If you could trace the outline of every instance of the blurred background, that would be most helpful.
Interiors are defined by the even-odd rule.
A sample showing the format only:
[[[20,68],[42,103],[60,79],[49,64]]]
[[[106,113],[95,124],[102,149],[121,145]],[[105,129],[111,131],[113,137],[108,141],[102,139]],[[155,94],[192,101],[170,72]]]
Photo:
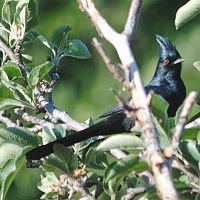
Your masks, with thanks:
[[[116,103],[115,97],[109,88],[122,89],[121,85],[117,83],[107,69],[101,58],[91,44],[92,37],[97,36],[94,26],[90,22],[88,18],[79,10],[77,1],[73,0],[38,0],[40,23],[34,30],[48,38],[50,38],[52,32],[58,27],[64,24],[69,24],[72,28],[70,35],[70,39],[81,39],[88,47],[93,57],[87,60],[82,60],[70,58],[63,59],[59,68],[60,79],[57,84],[55,89],[54,96],[55,103],[57,107],[68,112],[72,117],[81,122],[83,122],[90,117],[95,118]],[[177,31],[175,28],[174,22],[176,11],[188,0],[144,0],[143,4],[142,11],[135,38],[132,42],[132,48],[138,64],[144,84],[148,83],[153,75],[158,59],[158,45],[155,39],[155,34],[166,36],[173,42],[184,59],[183,70],[182,76],[187,87],[187,91],[196,90],[200,92],[199,81],[200,74],[193,66],[193,62],[200,59],[200,25],[200,17],[197,17],[182,27]],[[131,0],[96,0],[95,3],[103,15],[108,21],[117,31],[122,32],[130,4]],[[32,189],[36,189],[33,182],[37,182],[40,176],[39,172],[33,172],[29,169],[24,169],[17,178],[25,181],[16,181],[13,183],[7,199],[13,199],[13,193],[17,200],[39,199],[35,197],[40,195]],[[39,41],[27,48],[28,52],[37,59],[34,64],[35,66],[46,61],[50,52]],[[105,45],[107,53],[112,59],[114,63],[118,63],[119,60],[115,51],[110,44],[103,40],[101,40]]]
[[[89,116],[96,117],[116,103],[115,97],[109,88],[121,89],[121,87],[108,71],[105,65],[91,43],[92,37],[97,36],[94,26],[90,22],[88,18],[78,8],[77,0],[44,0],[39,2],[39,10],[40,24],[34,29],[49,39],[54,29],[63,24],[69,24],[72,28],[69,38],[73,39],[77,38],[85,42],[93,56],[88,60],[82,60],[71,58],[66,58],[62,60],[59,70],[60,79],[57,84],[54,95],[56,106],[63,110],[67,111],[76,119],[82,122],[86,120]],[[178,8],[188,1],[184,0],[152,0],[150,1],[144,0],[141,17],[140,21],[138,25],[136,37],[132,42],[132,48],[139,66],[144,83],[145,85],[151,79],[157,63],[158,55],[158,45],[155,39],[155,34],[159,34],[163,36],[167,36],[176,46],[185,61],[183,65],[183,78],[186,84],[188,91],[195,90],[200,90],[198,86],[198,80],[199,74],[191,63],[200,59],[199,51],[200,43],[199,38],[200,30],[199,21],[200,17],[197,17],[176,31],[174,24],[175,15]],[[99,0],[95,1],[97,6],[108,21],[117,31],[122,32],[130,4],[130,0]],[[39,64],[45,61],[50,53],[44,46],[38,42],[29,48],[31,52],[37,59],[35,64]],[[119,61],[115,51],[108,43],[103,40],[102,41],[106,46],[106,50],[108,54],[112,59],[114,63],[118,63]]]

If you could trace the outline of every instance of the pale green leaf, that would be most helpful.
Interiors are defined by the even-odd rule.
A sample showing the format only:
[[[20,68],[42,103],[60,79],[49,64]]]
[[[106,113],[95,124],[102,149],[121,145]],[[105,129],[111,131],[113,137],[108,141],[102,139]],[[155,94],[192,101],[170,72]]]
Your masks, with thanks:
[[[98,151],[108,151],[108,150],[117,148],[124,149],[138,149],[139,151],[143,149],[143,141],[138,137],[133,135],[125,134],[117,134],[119,135],[115,135],[108,138],[99,144],[96,149]]]
[[[7,23],[10,24],[11,24],[11,16],[9,4],[7,1],[5,1],[2,8],[2,15],[1,15],[3,20]]]
[[[24,153],[22,152],[27,148],[25,148],[17,152],[14,159],[10,159],[2,166],[0,173],[0,183],[1,187],[0,194],[0,200],[4,200],[9,189],[11,184],[15,177],[18,173],[25,163]],[[8,152],[11,149],[7,149]]]
[[[26,102],[18,100],[6,98],[0,98],[0,110],[5,110],[16,107],[25,107],[34,108],[30,105],[32,104],[29,104]]]
[[[38,5],[36,1],[37,0],[30,0],[28,6],[28,12],[29,16],[27,26],[28,30],[29,29],[37,25],[39,20],[38,13]]]
[[[11,61],[7,61],[2,68],[6,73],[9,79],[13,79],[13,78],[22,76],[21,70],[20,70],[19,66]]]
[[[124,158],[111,164],[106,170],[104,178],[104,188],[108,194],[115,194],[118,188],[125,176],[127,176],[133,169],[134,164],[138,163],[138,156],[133,154],[129,154]]]
[[[62,26],[61,26],[54,31],[51,37],[51,41],[56,47],[57,45],[57,47],[60,52],[63,51],[64,51],[64,47],[65,47],[67,43],[67,39],[69,32],[71,29],[72,28],[68,25],[64,25]]]
[[[200,71],[200,61],[197,61],[193,63],[193,65],[196,69]]]
[[[76,39],[69,41],[68,46],[68,47],[65,51],[65,56],[69,56],[81,59],[87,59],[91,57],[91,55],[86,45],[81,41],[77,39]]]
[[[1,141],[5,141],[11,143],[16,144],[23,147],[24,146],[33,146],[35,147],[39,145],[39,141],[37,135],[26,129],[18,127],[12,127],[5,129],[6,128],[1,128],[0,131],[0,137]]]
[[[43,79],[49,72],[52,68],[53,68],[54,64],[50,62],[47,62],[43,64],[36,67],[29,73],[28,82],[32,87],[33,85],[33,87],[37,85],[39,81]]]
[[[54,56],[56,55],[56,53],[54,49],[54,46],[52,42],[47,40],[44,36],[40,35],[36,37],[47,47],[47,48],[51,50]]]
[[[178,9],[177,13],[176,14],[175,23],[176,29],[178,29],[187,22],[189,21],[200,13],[200,1],[198,0],[192,0],[188,1],[185,5]]]

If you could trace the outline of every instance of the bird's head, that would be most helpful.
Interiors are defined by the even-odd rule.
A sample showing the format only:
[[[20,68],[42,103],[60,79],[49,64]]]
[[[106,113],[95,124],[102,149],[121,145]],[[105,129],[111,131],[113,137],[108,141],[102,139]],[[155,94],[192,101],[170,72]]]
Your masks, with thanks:
[[[181,68],[181,64],[184,60],[181,57],[179,53],[173,44],[169,41],[167,37],[163,37],[159,35],[156,35],[156,39],[160,47],[159,59],[159,63],[164,67],[168,68],[168,70],[176,70],[176,68]]]

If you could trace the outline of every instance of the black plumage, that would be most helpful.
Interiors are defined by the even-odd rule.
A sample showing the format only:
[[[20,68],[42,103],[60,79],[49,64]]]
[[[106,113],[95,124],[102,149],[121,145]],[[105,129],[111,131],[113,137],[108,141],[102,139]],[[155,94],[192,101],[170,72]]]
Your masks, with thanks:
[[[160,47],[159,58],[156,70],[152,79],[149,83],[145,88],[146,93],[152,90],[155,93],[163,97],[170,104],[167,111],[169,117],[174,116],[178,108],[184,100],[186,95],[186,89],[184,84],[181,78],[181,72],[182,64],[183,60],[173,44],[167,38],[156,35],[156,39]],[[28,152],[26,155],[28,161],[33,160],[37,160],[52,153],[53,153],[53,146],[56,142],[62,144],[66,146],[70,146],[74,144],[85,140],[95,136],[104,135],[115,134],[125,132],[129,132],[134,125],[134,120],[126,116],[124,109],[119,106],[116,106],[111,109],[99,117],[103,119],[99,123],[95,124],[88,128],[84,130],[77,132],[66,137],[49,143],[45,145],[38,147]]]

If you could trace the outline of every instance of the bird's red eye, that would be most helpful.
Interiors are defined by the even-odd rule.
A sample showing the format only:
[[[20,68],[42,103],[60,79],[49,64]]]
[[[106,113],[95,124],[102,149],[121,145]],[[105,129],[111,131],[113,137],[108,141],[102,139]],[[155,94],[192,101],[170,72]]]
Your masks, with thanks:
[[[169,59],[165,59],[163,62],[164,66],[165,65],[169,64]]]

